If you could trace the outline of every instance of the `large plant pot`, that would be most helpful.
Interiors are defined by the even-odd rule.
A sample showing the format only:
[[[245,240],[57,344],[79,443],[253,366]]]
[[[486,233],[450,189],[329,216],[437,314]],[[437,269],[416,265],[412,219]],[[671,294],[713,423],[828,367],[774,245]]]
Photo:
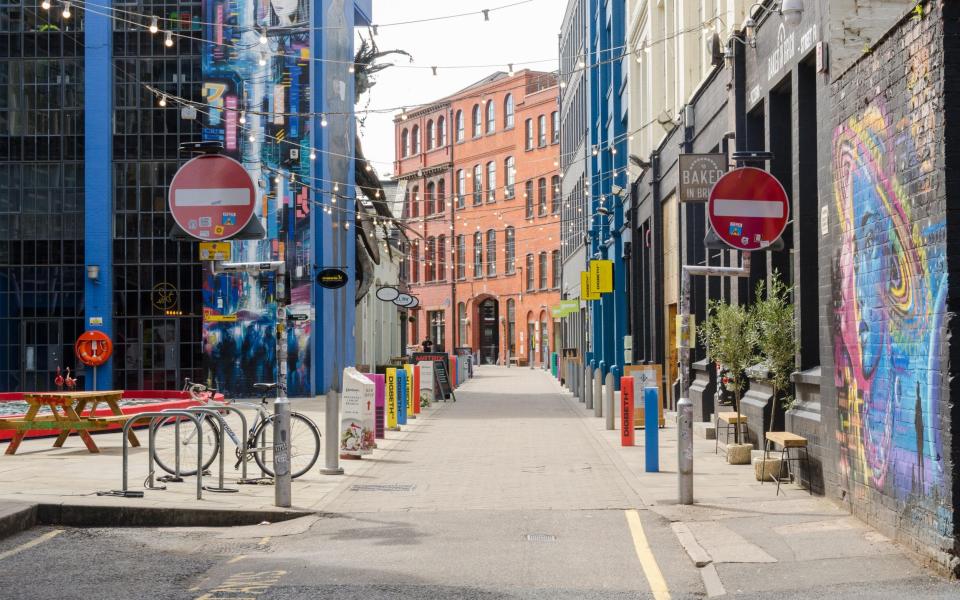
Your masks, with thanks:
[[[768,457],[766,458],[753,458],[753,464],[757,481],[774,481],[781,476],[783,461],[779,458],[774,458]]]
[[[730,444],[726,446],[726,454],[728,463],[734,465],[746,465],[751,463],[751,453],[753,449],[753,444]]]

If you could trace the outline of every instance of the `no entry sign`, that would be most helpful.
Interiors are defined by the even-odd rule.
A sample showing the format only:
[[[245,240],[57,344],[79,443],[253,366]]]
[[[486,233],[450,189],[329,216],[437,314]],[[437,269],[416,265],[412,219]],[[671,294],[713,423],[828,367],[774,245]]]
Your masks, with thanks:
[[[718,180],[711,190],[708,206],[709,219],[714,230],[724,242],[734,248],[747,251],[765,249],[782,235],[789,217],[789,204],[786,192],[781,183],[766,171],[752,167],[745,167],[731,171]]]
[[[256,196],[255,187],[250,176],[240,163],[229,157],[217,155],[205,155],[189,160],[174,176],[169,192],[169,208],[177,224],[190,236],[205,241],[225,240],[235,236],[246,227],[253,215]]]

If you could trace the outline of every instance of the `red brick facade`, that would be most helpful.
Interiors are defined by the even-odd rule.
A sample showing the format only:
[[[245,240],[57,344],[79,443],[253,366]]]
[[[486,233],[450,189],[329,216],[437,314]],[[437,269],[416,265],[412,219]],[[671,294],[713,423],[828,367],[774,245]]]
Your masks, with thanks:
[[[523,71],[514,74],[496,73],[448,98],[410,111],[396,118],[396,178],[407,188],[404,215],[416,241],[408,250],[408,280],[413,293],[421,301],[409,330],[410,343],[419,344],[427,337],[447,350],[467,346],[480,353],[481,361],[503,363],[508,356],[528,365],[532,351],[534,364],[539,365],[556,349],[550,307],[559,304],[560,264],[559,124],[556,80],[553,74]]]

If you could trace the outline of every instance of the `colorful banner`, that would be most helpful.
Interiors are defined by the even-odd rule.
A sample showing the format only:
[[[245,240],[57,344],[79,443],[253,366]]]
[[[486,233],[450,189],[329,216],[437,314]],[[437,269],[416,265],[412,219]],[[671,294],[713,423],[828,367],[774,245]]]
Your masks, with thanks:
[[[394,368],[388,368],[386,374],[386,426],[388,430],[398,430],[397,395],[397,370]]]
[[[613,276],[613,261],[607,260],[594,260],[590,262],[590,288],[592,293],[599,294],[611,293],[614,291]]]
[[[413,368],[413,400],[414,414],[420,414],[421,410],[420,387],[420,383],[421,369],[419,365],[415,365]]]
[[[377,374],[371,374],[367,376],[375,382],[375,430],[377,439],[383,439],[385,436],[385,396],[386,388],[385,375]]]
[[[340,397],[340,413],[341,417],[340,432],[340,454],[359,456],[370,454],[375,443],[375,431],[373,413],[376,394],[376,388],[374,383],[354,368],[350,367],[343,370],[343,391]]]
[[[635,403],[634,394],[635,396],[634,380],[632,376],[621,377],[621,446],[635,446],[635,429],[634,425]]]
[[[407,398],[408,396],[407,391],[408,387],[407,380],[407,372],[403,369],[396,369],[396,403],[397,423],[402,426],[407,424]]]
[[[580,299],[586,301],[600,300],[600,294],[593,290],[591,281],[590,272],[586,271],[580,273],[581,283],[581,292]]]
[[[403,367],[406,373],[406,410],[407,418],[410,419],[416,418],[414,407],[414,365],[408,364]]]

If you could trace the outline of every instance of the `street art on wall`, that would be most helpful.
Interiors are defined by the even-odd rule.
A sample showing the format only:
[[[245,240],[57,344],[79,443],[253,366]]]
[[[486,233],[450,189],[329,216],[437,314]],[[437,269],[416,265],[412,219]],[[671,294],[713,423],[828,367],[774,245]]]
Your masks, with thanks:
[[[260,195],[255,212],[267,234],[265,240],[233,242],[233,261],[258,262],[286,259],[292,282],[291,302],[305,312],[310,304],[310,206],[309,190],[298,183],[309,176],[311,138],[308,119],[301,115],[309,112],[310,17],[308,0],[204,0],[203,7],[204,38],[210,42],[203,45],[203,92],[207,106],[203,139],[221,141],[227,154],[240,161],[258,184]],[[204,353],[209,377],[217,388],[232,396],[253,395],[252,383],[276,380],[276,289],[272,275],[213,276],[208,270],[204,277]],[[295,397],[310,394],[310,319],[291,323],[288,333],[288,394]]]
[[[835,382],[838,388],[840,472],[854,490],[859,483],[912,506],[925,506],[934,516],[950,485],[945,481],[941,432],[941,346],[946,308],[945,224],[942,213],[925,206],[938,198],[927,176],[934,168],[935,128],[920,120],[933,117],[918,111],[906,118],[894,121],[880,103],[873,103],[834,131],[834,203],[841,230],[834,266],[835,314]]]

